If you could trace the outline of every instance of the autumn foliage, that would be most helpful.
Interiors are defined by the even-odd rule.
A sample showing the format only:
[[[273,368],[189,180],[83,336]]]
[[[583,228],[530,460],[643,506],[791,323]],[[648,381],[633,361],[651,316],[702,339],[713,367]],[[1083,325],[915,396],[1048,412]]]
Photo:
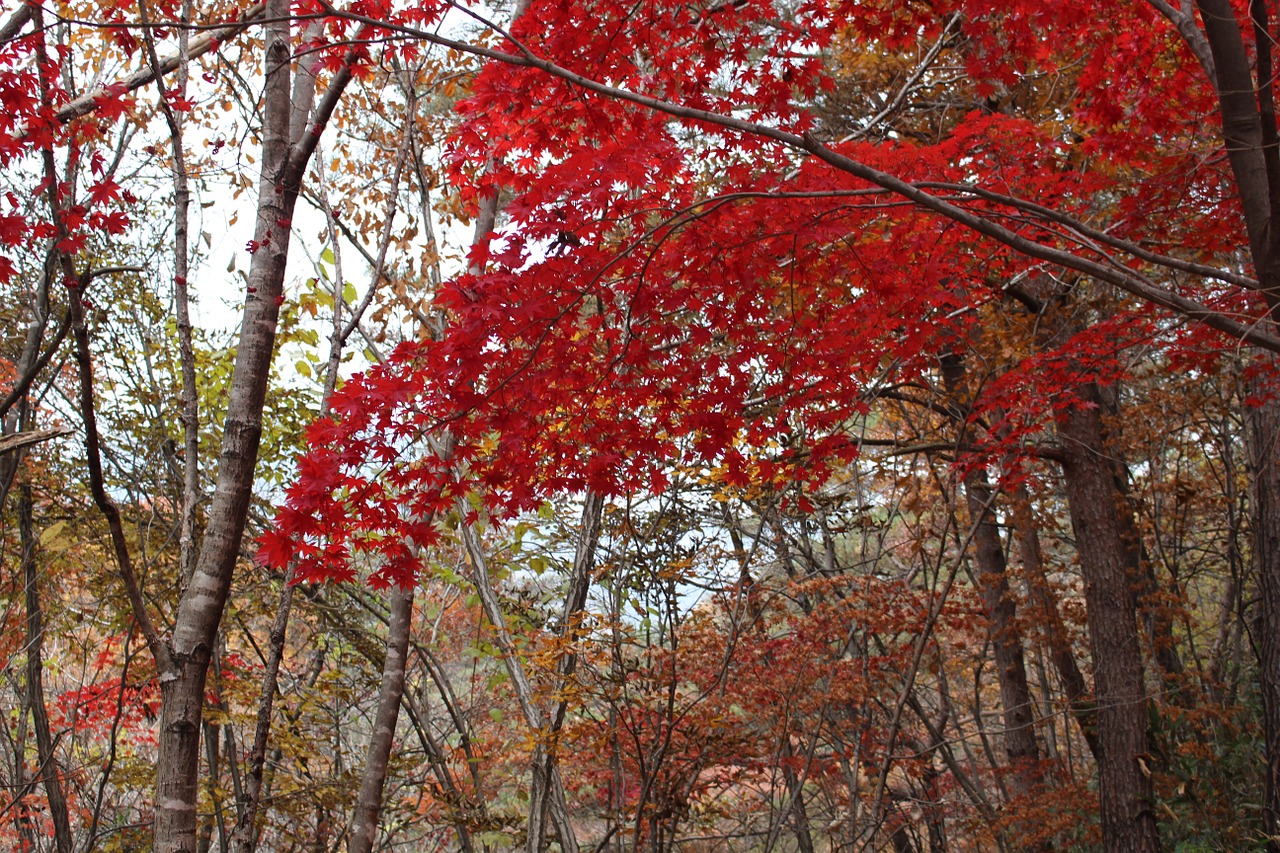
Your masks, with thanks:
[[[432,849],[621,850],[1276,849],[1280,824],[1280,475],[1277,470],[1280,239],[1269,226],[1280,183],[1271,63],[1274,4],[935,2],[529,0],[503,12],[463,3],[273,0],[261,5],[24,3],[6,16],[0,46],[0,236],[2,445],[0,653],[15,711],[3,722],[0,839],[20,849],[298,849],[374,849],[376,838]],[[190,318],[235,284],[236,333]]]

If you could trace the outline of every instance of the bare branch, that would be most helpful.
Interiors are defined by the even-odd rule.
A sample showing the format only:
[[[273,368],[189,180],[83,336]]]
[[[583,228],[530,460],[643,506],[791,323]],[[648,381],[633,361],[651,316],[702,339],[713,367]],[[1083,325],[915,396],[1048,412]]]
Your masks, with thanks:
[[[59,427],[22,432],[6,436],[0,438],[0,455],[4,455],[56,438],[71,434],[75,431],[68,427]]]

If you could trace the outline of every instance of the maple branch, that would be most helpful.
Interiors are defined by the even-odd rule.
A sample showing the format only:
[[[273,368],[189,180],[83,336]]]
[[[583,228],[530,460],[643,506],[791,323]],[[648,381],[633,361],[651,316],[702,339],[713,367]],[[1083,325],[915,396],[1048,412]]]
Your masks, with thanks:
[[[1144,276],[1097,262],[1067,251],[1044,245],[986,218],[943,200],[903,180],[839,153],[806,135],[801,144],[803,148],[834,167],[887,189],[1009,247],[1021,254],[1083,273],[1140,298],[1201,322],[1240,341],[1246,341],[1280,354],[1280,338],[1256,327],[1238,322],[1202,304],[1160,287]]]
[[[886,455],[890,457],[912,456],[919,454],[976,454],[982,451],[981,446],[951,441],[924,441],[913,443],[892,439],[859,438],[856,444],[860,447],[882,448],[889,451]],[[1053,445],[1031,444],[1023,444],[1019,448],[1033,458],[1062,462],[1065,456],[1061,449]],[[809,451],[796,451],[795,456],[807,455]]]
[[[125,93],[135,91],[177,69],[183,61],[197,58],[217,48],[220,44],[244,31],[250,23],[262,15],[265,5],[262,1],[247,8],[239,19],[216,28],[190,41],[184,57],[181,53],[162,59],[115,82],[97,87],[70,101],[58,109],[55,114],[59,122],[66,123],[92,112],[103,102]],[[23,127],[15,131],[14,137],[19,139],[25,138],[27,130]]]
[[[1163,288],[1144,276],[1035,241],[995,222],[927,192],[915,184],[843,154],[808,133],[798,134],[739,118],[681,104],[600,82],[543,58],[490,22],[485,24],[508,39],[519,53],[512,53],[476,45],[417,28],[383,21],[353,12],[343,12],[320,0],[321,7],[329,14],[510,65],[536,69],[590,92],[680,118],[704,123],[771,140],[796,150],[806,152],[840,171],[887,190],[1027,256],[1080,272],[1116,287],[1132,295],[1198,321],[1236,339],[1280,354],[1280,338],[1261,329],[1257,323],[1243,324],[1207,306]],[[1213,277],[1222,279],[1224,274],[1219,271]],[[472,17],[485,21],[471,11]]]
[[[1220,268],[1188,261],[1148,250],[1135,242],[1114,236],[1061,212],[1028,200],[991,191],[966,183],[919,181],[913,185],[926,190],[942,190],[969,195],[1035,214],[1036,218],[1059,224],[1083,237],[1125,252],[1136,258],[1164,267],[1205,278],[1215,279],[1255,291],[1260,286],[1255,278]]]

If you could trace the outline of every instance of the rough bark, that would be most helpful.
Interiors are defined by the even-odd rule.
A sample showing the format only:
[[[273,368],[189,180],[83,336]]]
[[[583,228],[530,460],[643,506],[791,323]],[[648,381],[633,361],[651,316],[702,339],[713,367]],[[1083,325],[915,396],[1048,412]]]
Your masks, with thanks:
[[[1110,449],[1109,458],[1115,481],[1116,501],[1121,510],[1117,514],[1121,537],[1126,547],[1126,558],[1135,580],[1136,605],[1141,626],[1145,632],[1152,659],[1163,684],[1165,701],[1184,702],[1188,697],[1183,695],[1184,667],[1179,654],[1173,615],[1174,609],[1164,597],[1155,569],[1155,563],[1147,549],[1136,519],[1134,502],[1131,495],[1129,467],[1120,450],[1122,422],[1117,392],[1114,387],[1098,394],[1101,410],[1108,419],[1106,443]],[[1169,588],[1175,590],[1174,599],[1178,599],[1176,578],[1171,578]]]
[[[1255,408],[1246,408],[1246,426],[1251,464],[1252,508],[1255,571],[1258,577],[1259,601],[1255,627],[1255,650],[1258,658],[1263,706],[1263,725],[1268,759],[1264,771],[1264,830],[1269,837],[1268,850],[1280,851],[1280,456],[1277,452],[1277,442],[1280,438],[1280,400],[1271,398]]]
[[[1280,198],[1280,151],[1274,102],[1273,41],[1266,3],[1256,0],[1249,4],[1251,35],[1256,48],[1256,81],[1242,24],[1229,0],[1196,0],[1214,62],[1224,142],[1241,205],[1259,291],[1266,300],[1271,316],[1258,327],[1274,333],[1280,320],[1280,232],[1274,221]],[[1280,476],[1276,446],[1280,433],[1280,402],[1274,398],[1275,388],[1251,388],[1261,405],[1245,405],[1244,417],[1248,434],[1253,560],[1261,600],[1255,649],[1258,658],[1267,760],[1264,772],[1264,830],[1269,839],[1268,850],[1280,853]],[[1274,366],[1275,354],[1258,350],[1254,357],[1263,367]]]
[[[1097,702],[1099,795],[1103,841],[1108,850],[1118,853],[1149,853],[1160,850],[1154,807],[1152,782],[1148,766],[1147,706],[1137,619],[1135,590],[1141,579],[1133,576],[1120,516],[1123,510],[1105,440],[1097,390],[1091,386],[1080,390],[1081,403],[1059,422],[1058,433],[1063,449],[1066,490],[1084,585]]]
[[[1273,312],[1280,303],[1280,271],[1277,267],[1276,236],[1271,228],[1272,206],[1271,178],[1264,146],[1266,132],[1260,109],[1260,97],[1269,102],[1272,81],[1268,78],[1264,87],[1256,87],[1241,25],[1229,0],[1197,0],[1207,39],[1213,56],[1225,147],[1243,210],[1251,254],[1260,286]],[[1269,50],[1264,50],[1262,58],[1269,67]],[[1275,135],[1274,116],[1271,136]]]

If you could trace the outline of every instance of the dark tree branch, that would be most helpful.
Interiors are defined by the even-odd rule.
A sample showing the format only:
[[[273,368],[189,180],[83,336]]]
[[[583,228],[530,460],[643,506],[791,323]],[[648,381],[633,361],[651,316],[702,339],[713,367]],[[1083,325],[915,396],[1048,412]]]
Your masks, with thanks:
[[[172,670],[173,664],[167,645],[163,642],[152,620],[137,578],[118,507],[106,491],[101,460],[101,446],[96,417],[96,400],[89,335],[82,302],[89,278],[86,274],[69,289],[69,311],[75,344],[75,356],[79,373],[79,400],[85,433],[84,438],[88,469],[90,490],[95,503],[107,521],[118,572],[124,585],[137,624],[154,658],[161,677]]]

